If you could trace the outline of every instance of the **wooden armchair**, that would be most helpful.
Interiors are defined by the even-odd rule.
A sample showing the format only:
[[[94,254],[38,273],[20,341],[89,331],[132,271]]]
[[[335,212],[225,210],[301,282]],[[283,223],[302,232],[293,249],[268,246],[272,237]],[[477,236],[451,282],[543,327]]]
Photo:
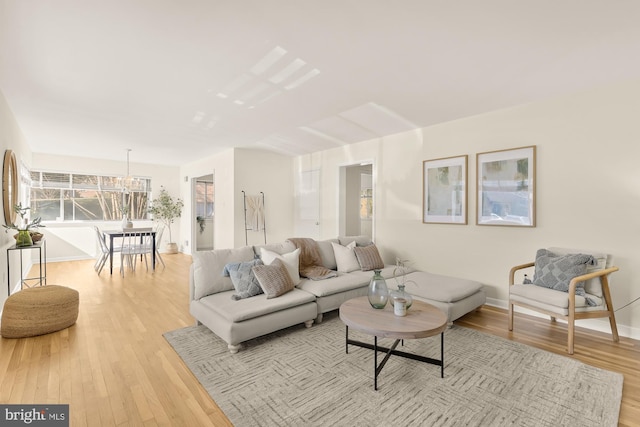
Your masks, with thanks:
[[[611,266],[611,257],[606,254],[596,253],[592,251],[576,250],[561,248],[548,248],[552,253],[559,255],[565,255],[579,253],[592,255],[597,260],[597,266],[589,267],[586,274],[573,278],[569,283],[569,292],[564,292],[531,284],[515,284],[515,273],[520,270],[536,266],[534,262],[518,265],[512,268],[509,275],[509,308],[508,329],[513,332],[514,304],[522,307],[549,315],[554,322],[557,317],[567,320],[568,326],[568,354],[574,354],[574,340],[575,320],[593,318],[608,317],[612,332],[613,341],[618,343],[619,339],[610,293],[608,277],[611,273],[618,271],[618,267]],[[575,295],[578,283],[585,281],[584,289],[586,296]],[[594,305],[589,305],[587,301],[590,301]]]

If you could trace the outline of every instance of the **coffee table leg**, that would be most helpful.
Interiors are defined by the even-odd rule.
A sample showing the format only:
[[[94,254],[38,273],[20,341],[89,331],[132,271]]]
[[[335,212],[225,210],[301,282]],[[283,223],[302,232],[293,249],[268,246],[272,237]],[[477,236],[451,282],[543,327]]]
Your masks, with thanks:
[[[378,370],[377,355],[378,351],[377,346],[377,336],[374,336],[374,390],[377,391],[377,384]]]
[[[346,334],[345,349],[345,353],[348,354],[348,342],[349,340],[348,336],[349,328],[350,327],[346,326]]]
[[[442,332],[441,335],[441,378],[444,378],[444,332]]]

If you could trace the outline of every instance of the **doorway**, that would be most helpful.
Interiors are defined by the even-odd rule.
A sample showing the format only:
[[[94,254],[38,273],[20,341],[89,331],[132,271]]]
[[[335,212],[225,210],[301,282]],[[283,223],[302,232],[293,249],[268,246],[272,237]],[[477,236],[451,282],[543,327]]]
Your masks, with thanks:
[[[339,212],[339,235],[365,235],[369,237],[373,240],[374,206],[374,198],[373,167],[372,163],[367,162],[353,165],[342,166],[340,169],[340,189]]]
[[[192,227],[191,226],[193,236],[192,241],[195,242],[194,247],[195,251],[214,250],[214,229],[215,207],[215,195],[214,174],[194,178],[193,181],[192,199],[194,204],[193,210]]]

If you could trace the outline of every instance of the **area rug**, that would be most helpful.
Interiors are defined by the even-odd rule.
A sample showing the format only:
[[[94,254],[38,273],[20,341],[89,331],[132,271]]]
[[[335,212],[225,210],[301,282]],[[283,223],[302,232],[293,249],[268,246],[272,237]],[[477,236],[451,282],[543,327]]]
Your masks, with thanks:
[[[622,375],[586,365],[569,358],[466,328],[454,326],[445,332],[445,378],[440,378],[440,367],[395,356],[391,357],[378,378],[378,392],[373,388],[373,350],[351,346],[345,355],[345,327],[335,313],[330,313],[324,322],[309,329],[301,325],[246,342],[242,350],[234,355],[230,354],[225,343],[202,325],[165,333],[165,337],[206,390],[235,426],[551,426],[617,426],[623,382]],[[402,350],[440,359],[440,336],[418,340],[406,340]],[[373,338],[350,330],[350,338],[371,342]],[[379,340],[379,345],[390,345],[390,340]]]

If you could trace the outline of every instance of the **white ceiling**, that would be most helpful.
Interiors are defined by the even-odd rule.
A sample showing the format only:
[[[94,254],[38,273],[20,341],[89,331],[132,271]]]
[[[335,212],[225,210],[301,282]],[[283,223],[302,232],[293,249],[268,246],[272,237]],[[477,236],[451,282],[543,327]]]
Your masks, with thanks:
[[[640,77],[640,2],[633,0],[483,0],[316,0],[0,0],[0,86],[34,152],[123,160],[129,147],[133,162],[179,165],[237,146],[269,149],[295,156],[611,83]]]

